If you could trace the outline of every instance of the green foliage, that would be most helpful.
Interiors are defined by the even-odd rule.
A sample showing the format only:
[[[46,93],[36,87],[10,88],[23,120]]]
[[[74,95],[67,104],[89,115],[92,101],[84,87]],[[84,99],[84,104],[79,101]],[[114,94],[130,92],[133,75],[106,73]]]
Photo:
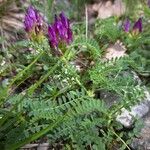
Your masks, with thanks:
[[[82,53],[82,51],[84,52],[88,51],[91,56],[91,57],[96,58],[96,57],[100,57],[101,51],[98,44],[95,40],[91,39],[86,39],[85,37],[83,38],[79,38],[74,41],[73,46],[83,46],[83,49],[86,45],[86,49],[80,50]]]
[[[15,120],[9,121],[10,125],[3,124],[5,128],[1,128],[6,132],[11,127],[12,129],[6,137],[2,137],[6,141],[12,141],[11,137],[14,137],[14,132],[18,133],[17,137],[21,136],[20,141],[16,141],[16,145],[12,143],[13,147],[21,146],[30,136],[34,136],[38,138],[37,134],[40,132],[42,136],[47,133],[47,137],[52,145],[57,141],[62,139],[65,141],[70,141],[72,147],[81,149],[85,149],[90,146],[94,149],[101,149],[99,148],[108,149],[114,140],[114,134],[110,133],[110,127],[115,127],[115,121],[116,113],[123,107],[128,107],[140,100],[143,95],[138,93],[142,93],[142,87],[137,88],[133,76],[129,74],[125,74],[129,69],[131,60],[127,57],[105,62],[101,61],[101,52],[97,43],[94,39],[90,40],[91,39],[85,40],[81,38],[75,40],[73,44],[69,48],[72,52],[77,47],[81,46],[85,49],[81,53],[89,53],[92,57],[93,61],[96,61],[94,66],[87,70],[89,77],[87,81],[79,77],[81,73],[76,71],[75,67],[72,67],[69,62],[72,58],[68,52],[61,58],[58,61],[55,65],[45,70],[43,76],[36,82],[24,91],[26,96],[22,99],[16,95],[11,98],[8,97],[9,101],[6,102],[13,106],[16,105],[16,106],[13,112],[22,115],[16,120],[21,120],[21,118],[25,121],[20,124],[17,129],[12,126]],[[97,90],[100,91],[103,89],[114,92],[121,97],[118,104],[112,105],[110,110],[102,99],[94,94]],[[11,86],[15,84],[18,79],[22,78],[21,82],[25,76],[26,71],[31,69],[32,66],[38,62],[47,64],[44,59],[40,61],[41,55],[38,55],[33,62],[35,62],[30,64],[13,79],[11,83]],[[87,88],[86,83],[89,79],[93,84]],[[54,126],[45,132],[43,132],[50,126]],[[10,119],[5,114],[2,118]],[[2,144],[7,148],[6,143]],[[40,90],[40,89],[43,85],[44,89]],[[59,118],[63,115],[63,120]],[[56,124],[55,124],[58,120],[62,120]],[[49,59],[51,59],[51,55],[49,55]],[[74,53],[78,53],[78,50]],[[8,148],[11,144],[10,142]]]
[[[102,20],[98,20],[95,25],[95,32],[96,36],[100,41],[101,42],[107,42],[105,41],[115,42],[121,35],[121,30],[119,26],[118,25],[117,20],[113,17],[110,18]],[[104,41],[101,41],[102,40]]]
[[[65,149],[92,149],[99,150],[112,149],[115,147],[123,149],[128,148],[131,142],[128,137],[133,138],[139,131],[140,124],[135,123],[135,128],[131,131],[124,131],[124,128],[116,121],[116,117],[120,112],[122,108],[127,108],[141,101],[144,96],[144,86],[140,85],[137,79],[135,80],[133,72],[135,71],[142,76],[149,75],[149,63],[147,54],[149,39],[147,24],[144,25],[145,31],[137,36],[124,33],[121,26],[116,18],[110,18],[96,22],[94,34],[91,38],[86,38],[85,35],[84,27],[81,27],[81,33],[79,28],[74,28],[74,39],[73,43],[66,47],[64,54],[60,57],[56,57],[52,55],[52,51],[46,38],[40,43],[36,43],[29,41],[22,41],[8,47],[7,48],[10,57],[2,58],[9,62],[7,67],[2,65],[1,73],[3,77],[7,78],[7,83],[2,80],[0,88],[0,102],[1,106],[0,113],[0,148],[10,150],[17,149],[26,144],[46,136],[52,147],[61,141]],[[105,50],[110,44],[114,44],[119,38],[127,49],[127,56],[106,61],[104,61]],[[79,61],[85,65],[85,69],[78,71],[75,61]],[[107,96],[110,92],[116,99],[107,99],[100,94],[103,93]]]
[[[124,4],[125,3],[127,10],[125,15],[128,16],[136,17],[134,16],[138,17],[140,14],[141,13],[137,10],[143,10],[143,6],[144,8],[146,6],[147,8],[147,0],[131,0],[133,1],[129,0],[123,0]]]

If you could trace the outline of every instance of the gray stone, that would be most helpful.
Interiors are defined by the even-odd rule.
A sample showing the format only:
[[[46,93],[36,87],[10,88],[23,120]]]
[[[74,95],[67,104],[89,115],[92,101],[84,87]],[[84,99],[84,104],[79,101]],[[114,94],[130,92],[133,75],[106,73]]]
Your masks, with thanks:
[[[131,127],[132,123],[133,124],[135,116],[137,118],[141,118],[149,112],[150,104],[146,103],[141,103],[138,105],[136,105],[132,107],[130,107],[131,109],[131,111],[129,111],[124,108],[123,107],[122,112],[121,114],[117,116],[116,120],[121,123],[124,127]]]
[[[143,119],[143,121],[144,127],[142,128],[139,136],[133,139],[133,141],[131,145],[132,148],[136,150],[150,150],[150,111]]]
[[[129,111],[124,108],[120,111],[122,111],[121,114],[118,115],[116,119],[119,122],[125,127],[131,127],[132,123],[133,124],[135,116],[137,118],[141,118],[145,116],[147,113],[148,115],[148,113],[150,109],[150,94],[146,87],[145,88],[145,92],[144,90],[145,97],[142,101],[141,99],[141,103],[130,107],[130,111]],[[139,85],[141,85],[142,82],[141,81],[137,74],[133,71],[132,70],[133,77],[134,75],[134,80],[138,82],[136,83]]]

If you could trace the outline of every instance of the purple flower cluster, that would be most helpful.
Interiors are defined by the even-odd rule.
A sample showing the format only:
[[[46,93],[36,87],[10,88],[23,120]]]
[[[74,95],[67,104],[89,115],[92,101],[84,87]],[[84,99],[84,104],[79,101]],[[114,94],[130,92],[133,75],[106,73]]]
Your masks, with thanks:
[[[41,30],[42,25],[43,21],[42,17],[41,16],[38,12],[33,6],[29,6],[29,8],[27,10],[25,17],[24,24],[26,32],[30,32],[28,33],[33,32],[36,34],[40,32]]]
[[[67,18],[63,12],[58,16],[60,17],[56,16],[55,15],[55,20],[53,24],[51,25],[49,25],[48,30],[49,42],[51,47],[53,48],[57,48],[59,45],[60,44],[64,43],[66,44],[70,44],[70,41],[71,43],[73,39],[72,32],[72,31],[70,27],[70,23],[68,18]]]
[[[142,32],[142,27],[143,29],[142,24],[142,18],[139,18],[134,24],[133,29],[132,27],[132,32],[138,32],[136,33]],[[130,25],[130,20],[128,19],[126,19],[123,25],[123,28],[125,32],[129,32],[130,31],[131,23]]]
[[[53,24],[48,26],[48,34],[49,42],[51,47],[56,49],[62,44],[70,44],[72,41],[73,40],[72,31],[70,27],[70,22],[68,18],[67,18],[63,12],[58,16],[55,16],[55,20]],[[31,39],[34,40],[39,41],[41,40],[43,36],[43,32],[40,31],[42,31],[43,19],[41,15],[39,13],[33,6],[29,6],[26,13],[24,22],[24,26],[27,33],[28,32]]]

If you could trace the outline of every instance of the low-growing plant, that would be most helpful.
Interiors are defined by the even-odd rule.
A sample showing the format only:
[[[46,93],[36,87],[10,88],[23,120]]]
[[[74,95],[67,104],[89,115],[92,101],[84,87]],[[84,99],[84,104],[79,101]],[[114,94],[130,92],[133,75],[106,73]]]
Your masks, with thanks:
[[[52,148],[59,147],[59,149],[96,149],[101,150],[118,148],[125,149],[130,149],[130,143],[132,142],[128,137],[134,137],[138,130],[139,126],[135,126],[134,131],[125,131],[123,126],[115,120],[120,113],[122,108],[130,109],[131,106],[140,102],[144,97],[144,86],[138,84],[133,75],[132,71],[143,74],[142,69],[146,70],[145,66],[150,64],[146,64],[143,68],[143,63],[148,63],[145,56],[139,54],[145,48],[149,42],[148,38],[149,36],[147,26],[144,22],[146,18],[142,19],[144,27],[141,26],[142,22],[134,24],[133,31],[128,31],[126,23],[124,31],[123,24],[119,27],[118,19],[114,18],[107,19],[96,23],[94,35],[87,38],[80,29],[76,30],[75,25],[71,26],[68,18],[62,12],[59,16],[55,16],[54,23],[48,26],[48,31],[46,36],[43,31],[43,26],[44,19],[34,7],[30,6],[27,11],[25,18],[25,29],[30,40],[22,41],[8,47],[11,51],[15,50],[15,53],[12,52],[12,58],[17,57],[16,50],[21,48],[28,52],[20,58],[15,58],[20,62],[16,65],[15,63],[6,68],[2,65],[1,73],[4,77],[8,76],[7,83],[2,82],[0,89],[0,102],[1,106],[0,113],[0,146],[2,149],[11,150],[17,149],[26,144],[44,137],[48,140]],[[110,44],[114,44],[119,38],[126,47],[128,54],[120,58],[116,58],[109,60],[105,59],[104,51]],[[112,100],[110,96],[108,100],[105,97],[110,93],[116,97]],[[137,59],[136,55],[142,59]],[[15,66],[15,70],[10,68]],[[14,76],[9,76],[10,72]],[[102,97],[102,92],[106,95]],[[150,10],[146,9],[148,13]]]

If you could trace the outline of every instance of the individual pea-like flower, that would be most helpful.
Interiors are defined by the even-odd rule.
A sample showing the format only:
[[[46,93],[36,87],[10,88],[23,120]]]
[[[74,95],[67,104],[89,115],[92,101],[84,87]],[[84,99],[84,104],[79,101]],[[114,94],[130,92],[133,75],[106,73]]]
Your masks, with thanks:
[[[25,29],[25,31],[33,35],[37,35],[42,31],[42,27],[43,21],[42,17],[39,13],[33,6],[29,6],[26,12],[25,17],[24,23]]]
[[[139,18],[135,23],[133,27],[133,32],[138,32],[136,33],[142,32],[142,27],[143,29],[142,24],[142,18]]]
[[[134,24],[132,30],[133,35],[137,35],[138,33],[142,32],[143,27],[142,26],[142,18],[139,18]],[[130,20],[128,19],[126,19],[123,25],[123,29],[125,32],[129,32],[131,27],[130,22]]]
[[[49,42],[51,47],[57,49],[60,44],[64,44],[67,45],[71,43],[73,39],[72,32],[71,27],[70,29],[70,24],[69,20],[65,15],[63,12],[58,16],[55,15],[55,19],[53,24],[51,25],[49,25],[48,30]]]
[[[49,25],[48,29],[48,33],[50,46],[54,48],[54,47],[58,47],[58,41],[56,33],[53,25],[51,26]]]
[[[128,19],[126,19],[123,25],[123,28],[125,32],[129,32],[130,30],[130,20]]]

